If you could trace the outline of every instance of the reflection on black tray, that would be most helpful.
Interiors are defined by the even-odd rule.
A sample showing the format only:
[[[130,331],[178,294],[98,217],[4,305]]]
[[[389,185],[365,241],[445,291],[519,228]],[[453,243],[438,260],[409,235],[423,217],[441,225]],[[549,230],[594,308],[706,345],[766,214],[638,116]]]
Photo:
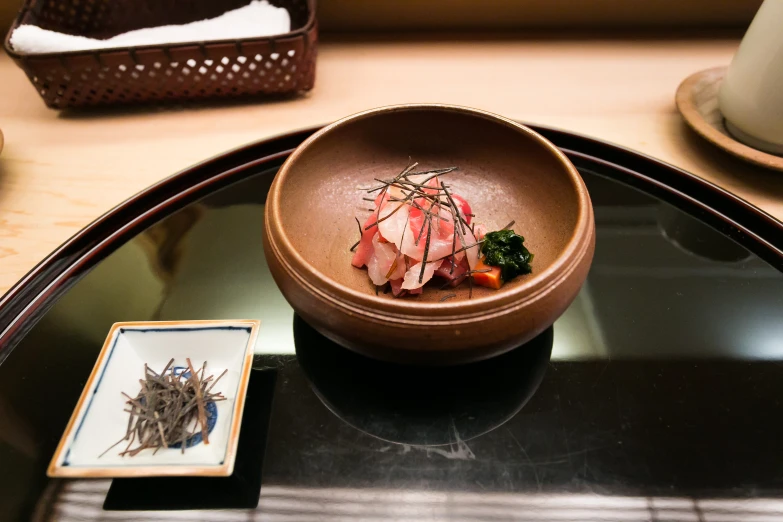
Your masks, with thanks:
[[[250,375],[245,408],[240,429],[240,434],[234,471],[230,477],[158,477],[114,479],[103,506],[105,510],[171,510],[255,508],[258,504],[262,470],[272,398],[277,372],[253,370]]]
[[[541,382],[550,358],[553,341],[553,331],[551,327],[530,342],[498,357],[468,365],[445,367],[416,367],[393,364],[369,359],[341,347],[321,335],[297,315],[294,320],[294,336],[299,364],[311,382],[315,392],[328,408],[347,423],[366,433],[391,442],[420,445],[443,445],[471,439],[497,428],[515,415],[533,395]]]
[[[673,244],[687,253],[710,261],[734,263],[747,260],[752,257],[750,252],[721,233],[708,226],[701,221],[666,203],[661,203],[658,207],[657,221],[663,236]]]

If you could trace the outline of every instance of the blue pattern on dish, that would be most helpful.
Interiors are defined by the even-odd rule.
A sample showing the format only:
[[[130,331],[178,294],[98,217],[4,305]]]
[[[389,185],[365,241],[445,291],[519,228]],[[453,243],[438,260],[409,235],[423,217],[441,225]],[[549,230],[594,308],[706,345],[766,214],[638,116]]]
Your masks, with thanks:
[[[73,440],[75,441],[78,436],[84,422],[87,416],[87,413],[92,405],[93,398],[97,393],[102,382],[106,367],[112,356],[116,347],[120,335],[125,330],[121,328],[112,341],[112,345],[107,358],[92,394],[90,396],[88,404],[84,415],[80,421],[75,432]],[[68,466],[68,458],[70,454],[70,448],[69,448],[64,459],[63,465]]]

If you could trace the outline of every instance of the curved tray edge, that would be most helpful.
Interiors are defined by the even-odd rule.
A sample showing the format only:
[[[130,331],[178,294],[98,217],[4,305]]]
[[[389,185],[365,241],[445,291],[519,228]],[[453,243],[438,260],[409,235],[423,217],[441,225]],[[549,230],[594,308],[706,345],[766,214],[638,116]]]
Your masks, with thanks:
[[[305,139],[322,126],[315,126],[244,145],[189,167],[160,181],[128,199],[99,217],[69,239],[38,264],[0,298],[0,364],[8,356],[16,342],[86,271],[145,228],[209,193],[241,180],[248,170],[278,166]],[[575,162],[592,169],[620,172],[624,178],[617,180],[632,186],[656,189],[685,202],[692,211],[705,212],[711,216],[709,224],[738,241],[778,269],[783,269],[783,223],[744,200],[706,180],[672,165],[626,148],[586,136],[540,125],[528,125],[561,148]]]

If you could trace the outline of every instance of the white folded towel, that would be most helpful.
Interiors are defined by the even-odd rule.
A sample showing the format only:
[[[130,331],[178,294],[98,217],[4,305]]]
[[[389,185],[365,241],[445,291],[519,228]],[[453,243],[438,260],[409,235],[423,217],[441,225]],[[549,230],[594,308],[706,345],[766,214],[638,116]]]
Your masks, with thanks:
[[[282,34],[290,31],[290,16],[286,9],[273,6],[265,0],[253,0],[249,5],[225,13],[215,18],[182,25],[170,25],[141,29],[123,33],[108,39],[102,40],[72,35],[46,30],[33,25],[21,25],[11,34],[10,42],[13,49],[18,53],[31,54],[90,50],[139,46],[261,37]]]

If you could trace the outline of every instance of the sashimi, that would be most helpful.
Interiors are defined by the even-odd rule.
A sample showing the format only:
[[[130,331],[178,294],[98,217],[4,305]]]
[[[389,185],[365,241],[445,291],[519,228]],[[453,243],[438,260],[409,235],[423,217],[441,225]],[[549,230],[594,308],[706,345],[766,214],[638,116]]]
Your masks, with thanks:
[[[443,260],[440,266],[435,272],[436,275],[450,282],[454,286],[460,284],[464,279],[469,270],[467,264],[467,260],[463,257],[461,261],[455,261],[452,267],[451,257]]]
[[[472,221],[472,210],[470,206],[466,200],[461,196],[457,194],[451,194],[452,198],[459,208],[463,218],[465,220],[466,224],[470,225]]]
[[[387,276],[388,279],[394,279],[403,278],[407,270],[407,262],[405,256],[401,252],[397,251],[396,254],[396,258],[391,267]]]
[[[395,245],[399,249],[401,245],[402,238],[408,219],[408,215],[410,207],[406,204],[386,201],[381,208],[380,213],[380,220],[378,224],[380,232],[385,239]]]
[[[425,249],[427,250],[427,258],[431,260],[440,259],[451,254],[454,250],[459,250],[459,245],[455,249],[453,217],[450,212],[443,207],[437,209],[428,205],[422,209],[412,207],[409,213],[409,229],[405,233],[410,235],[409,239],[403,241],[401,249],[404,254],[418,261],[423,260]],[[429,237],[429,245],[426,244]],[[428,213],[431,217],[427,217]]]
[[[375,285],[381,286],[385,284],[388,280],[387,274],[389,274],[393,264],[397,258],[397,249],[390,243],[381,243],[377,234],[372,239],[373,252],[367,264],[368,270],[368,275]]]
[[[375,204],[361,229],[361,236],[352,259],[352,265],[361,268],[366,266],[371,281],[378,287],[388,285],[394,297],[422,294],[424,285],[436,276],[448,286],[457,286],[470,277],[483,286],[499,288],[507,274],[531,273],[529,262],[533,256],[523,246],[524,238],[510,230],[511,224],[501,231],[489,233],[483,225],[475,222],[471,206],[464,197],[453,192],[450,182],[442,183],[440,177],[453,171],[456,167],[412,172],[418,164],[413,164],[378,187],[367,189],[372,196],[363,198]]]
[[[480,246],[477,242],[476,238],[469,228],[466,227],[466,231],[463,235],[463,247],[467,247],[465,253],[467,259],[471,270],[475,270],[479,260],[480,254]]]
[[[403,279],[401,276],[400,278],[392,279],[389,281],[391,288],[392,295],[396,297],[401,297],[406,291],[402,289]]]
[[[374,226],[368,229],[372,225],[376,222],[376,215],[372,213],[361,228],[362,232],[361,239],[352,259],[352,265],[358,268],[361,268],[367,264],[373,253],[373,247],[372,242],[373,238],[377,233],[378,229]]]
[[[440,266],[440,262],[433,262],[425,264],[423,275],[422,274],[422,264],[418,263],[410,267],[410,269],[405,273],[404,280],[401,287],[406,290],[411,290],[419,288],[425,284],[432,278],[437,267]],[[421,281],[419,280],[421,276]]]
[[[486,227],[483,225],[476,225],[473,229],[474,234],[477,240],[483,240],[485,235],[486,235],[487,231]]]

